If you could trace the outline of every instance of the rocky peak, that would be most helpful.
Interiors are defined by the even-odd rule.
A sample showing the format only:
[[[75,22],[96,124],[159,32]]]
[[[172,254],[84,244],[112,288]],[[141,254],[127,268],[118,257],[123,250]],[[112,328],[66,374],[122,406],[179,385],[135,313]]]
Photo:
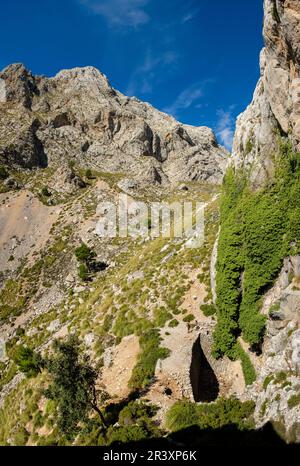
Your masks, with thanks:
[[[233,159],[236,167],[250,168],[252,181],[259,186],[267,177],[272,176],[273,168],[272,156],[277,148],[277,142],[276,133],[290,137],[296,149],[300,149],[300,5],[298,0],[264,0],[264,27],[263,31],[265,46],[261,53],[260,64],[261,76],[257,85],[252,102],[243,114],[238,118],[233,147]]]
[[[39,124],[34,126],[34,137],[39,140],[40,153],[50,166],[60,166],[63,161],[74,160],[80,165],[106,172],[121,172],[140,179],[151,179],[155,182],[165,182],[199,180],[220,183],[222,179],[227,160],[227,151],[218,145],[212,130],[205,127],[195,127],[181,124],[172,117],[135,98],[130,98],[112,88],[106,76],[92,66],[61,71],[53,78],[34,77],[23,65],[11,65],[1,73],[0,97],[3,96],[3,82],[6,89],[6,98],[0,100],[10,111],[0,117],[0,154],[1,164],[6,162],[11,166],[19,166],[21,158],[11,154],[20,154],[21,149],[17,143],[17,136],[21,131],[29,136],[27,147],[33,150],[32,139],[29,135],[34,120],[38,120]],[[38,160],[35,148],[33,153],[26,151],[26,159],[22,166],[32,166],[32,160]],[[14,149],[7,158],[8,146],[11,147],[11,138],[14,142]]]
[[[74,92],[74,90],[80,92],[87,91],[91,94],[101,94],[106,96],[111,97],[116,95],[116,93],[110,84],[106,76],[97,69],[97,68],[90,66],[81,68],[79,67],[67,70],[62,70],[56,74],[56,75],[52,80],[57,83],[58,82],[64,86],[67,91]]]
[[[37,86],[36,80],[32,74],[25,68],[23,64],[18,63],[7,66],[0,74],[0,78],[5,82],[2,85],[2,97],[1,101],[14,102],[22,105],[26,108],[30,109],[32,104],[32,100],[33,96],[39,92]]]

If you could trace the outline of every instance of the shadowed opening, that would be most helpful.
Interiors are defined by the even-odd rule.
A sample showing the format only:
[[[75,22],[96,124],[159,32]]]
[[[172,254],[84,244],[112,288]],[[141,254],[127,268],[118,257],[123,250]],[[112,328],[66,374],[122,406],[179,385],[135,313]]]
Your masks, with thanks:
[[[217,399],[219,392],[219,384],[216,376],[205,355],[201,346],[200,334],[197,339],[193,345],[192,352],[192,358],[190,370],[190,379],[194,398],[195,402],[211,402]]]

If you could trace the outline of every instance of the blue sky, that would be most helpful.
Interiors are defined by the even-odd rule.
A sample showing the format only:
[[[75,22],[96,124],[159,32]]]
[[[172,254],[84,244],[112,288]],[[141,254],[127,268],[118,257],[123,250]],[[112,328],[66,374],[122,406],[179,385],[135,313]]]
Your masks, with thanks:
[[[60,69],[78,66],[94,65],[106,74],[113,86],[125,94],[134,95],[171,114],[184,123],[210,126],[215,130],[221,143],[230,146],[236,117],[250,102],[259,73],[258,63],[260,50],[262,46],[262,0],[59,0],[13,0],[1,3],[0,52],[0,69],[13,62],[21,62],[36,74],[54,76]]]

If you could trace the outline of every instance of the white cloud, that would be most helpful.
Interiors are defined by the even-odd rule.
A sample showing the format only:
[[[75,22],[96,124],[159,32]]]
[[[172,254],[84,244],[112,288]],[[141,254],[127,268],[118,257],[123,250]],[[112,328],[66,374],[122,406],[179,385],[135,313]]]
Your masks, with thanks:
[[[181,23],[186,23],[194,19],[197,15],[199,11],[200,10],[193,10],[195,11],[191,11],[187,12],[183,17],[182,16]]]
[[[197,103],[196,107],[199,108],[200,103],[196,101],[203,97],[203,93],[204,87],[207,82],[194,83],[190,86],[181,92],[171,105],[163,109],[165,112],[171,114],[176,117],[180,110],[189,108],[195,103]]]
[[[157,84],[161,79],[161,74],[163,74],[158,71],[168,66],[174,65],[177,61],[178,57],[177,53],[173,52],[172,50],[168,50],[164,52],[160,55],[156,54],[149,48],[146,53],[144,61],[134,70],[131,76],[126,92],[126,94],[131,96],[136,94],[140,92],[144,94],[148,94],[152,92],[153,86]]]
[[[228,112],[221,109],[217,111],[218,120],[216,128],[216,134],[218,138],[221,142],[227,149],[231,150],[234,134],[234,129],[235,121],[232,112],[234,106],[230,106]]]
[[[114,26],[131,27],[136,28],[141,25],[146,24],[150,19],[150,15],[144,10],[150,0],[78,0],[94,13],[105,17],[109,24]]]

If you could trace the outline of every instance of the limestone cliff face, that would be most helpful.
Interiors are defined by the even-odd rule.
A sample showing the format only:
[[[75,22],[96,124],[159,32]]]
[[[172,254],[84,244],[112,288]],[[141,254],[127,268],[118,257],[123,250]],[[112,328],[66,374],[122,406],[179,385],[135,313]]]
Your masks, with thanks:
[[[227,153],[217,142],[212,130],[206,127],[193,127],[181,124],[173,118],[134,98],[129,98],[112,88],[106,77],[94,67],[87,67],[61,71],[53,78],[35,77],[19,63],[6,68],[0,75],[0,161],[11,166],[21,166],[27,168],[39,166],[59,166],[63,162],[71,159],[84,166],[107,172],[121,172],[136,176],[150,182],[205,180],[220,184],[226,163]]]
[[[264,185],[265,181],[272,177],[274,169],[274,156],[278,148],[278,136],[289,137],[296,151],[300,149],[300,0],[264,0],[264,33],[265,46],[261,53],[260,62],[261,75],[254,94],[253,100],[244,113],[238,117],[232,156],[234,166],[248,173],[255,189]],[[269,421],[274,422],[280,432],[288,442],[300,442],[299,424],[300,412],[299,377],[299,325],[300,319],[299,264],[300,256],[286,258],[281,272],[275,284],[266,294],[262,302],[261,312],[267,319],[266,332],[261,354],[258,358],[252,357],[256,365],[257,381],[242,395],[246,399],[252,398],[256,402],[255,418],[258,428]]]
[[[264,34],[265,47],[261,53],[260,62],[261,76],[257,85],[252,102],[246,110],[238,119],[233,148],[233,158],[235,166],[250,169],[252,181],[256,185],[260,185],[268,176],[272,176],[273,168],[272,156],[276,150],[277,144],[276,133],[290,136],[296,149],[300,149],[300,4],[299,0],[264,0],[264,9],[265,13],[263,34]]]
[[[260,427],[269,421],[273,422],[278,432],[284,437],[286,441],[291,443],[300,441],[300,389],[299,385],[300,365],[300,291],[299,287],[300,265],[300,256],[285,258],[283,267],[275,284],[266,294],[264,298],[261,312],[268,317],[265,337],[261,355],[257,360],[257,381],[245,391],[242,398],[254,400],[256,405],[255,414],[256,427]]]

